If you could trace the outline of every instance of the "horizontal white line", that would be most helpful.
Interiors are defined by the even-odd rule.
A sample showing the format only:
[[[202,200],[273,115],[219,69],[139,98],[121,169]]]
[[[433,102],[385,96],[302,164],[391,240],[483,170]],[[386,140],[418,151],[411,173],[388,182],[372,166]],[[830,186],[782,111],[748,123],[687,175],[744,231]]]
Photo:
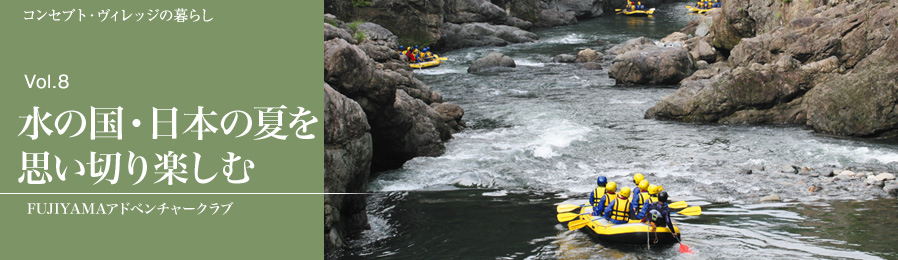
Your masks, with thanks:
[[[372,194],[374,193],[0,193],[0,195],[361,195]]]

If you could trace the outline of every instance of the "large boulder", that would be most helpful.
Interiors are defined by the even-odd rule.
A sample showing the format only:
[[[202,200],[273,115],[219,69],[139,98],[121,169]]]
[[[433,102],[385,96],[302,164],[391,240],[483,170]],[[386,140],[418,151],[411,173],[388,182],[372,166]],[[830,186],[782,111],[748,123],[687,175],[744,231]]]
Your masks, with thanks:
[[[857,66],[851,73],[831,77],[813,89],[807,94],[808,118],[807,125],[824,132],[845,135],[866,136],[884,134],[894,135],[898,127],[898,62],[898,29],[885,45],[862,61]]]
[[[577,62],[583,63],[592,62],[599,62],[603,60],[601,53],[598,52],[589,48],[588,48],[578,52],[578,53],[575,60]]]
[[[639,37],[637,38],[631,39],[621,44],[615,46],[608,50],[607,52],[612,55],[620,55],[632,51],[644,49],[644,48],[658,46],[654,42],[649,39],[645,37]]]
[[[532,42],[538,40],[538,36],[531,32],[525,31],[519,28],[505,25],[493,25],[486,23],[471,23],[461,24],[445,23],[441,32],[441,39],[439,47],[451,49],[486,46],[504,46],[513,43],[519,43]]]
[[[681,88],[669,96],[664,98],[646,112],[646,118],[680,120],[694,122],[787,124],[805,124],[818,131],[842,135],[863,136],[898,135],[898,96],[896,59],[898,35],[898,6],[882,1],[848,2],[835,2],[828,5],[815,6],[799,1],[789,3],[767,0],[734,0],[727,3],[722,11],[711,14],[714,18],[709,40],[717,51],[716,61],[729,54],[726,69],[714,66],[714,70],[703,70],[700,77],[691,77],[681,82]],[[708,47],[698,42],[692,47],[693,55],[710,62],[710,52],[700,53]],[[769,13],[769,4],[780,6],[775,13]]]
[[[365,22],[360,24],[356,28],[356,32],[362,33],[365,37],[365,43],[384,46],[394,50],[398,49],[398,37],[394,35],[391,31],[381,26],[381,25],[369,22]]]
[[[375,147],[379,149],[378,153],[388,154],[391,156],[383,156],[379,159],[388,160],[386,163],[398,166],[412,158],[422,156],[437,156],[442,154],[445,149],[443,142],[451,138],[450,128],[445,123],[442,117],[437,111],[421,100],[411,97],[404,90],[396,90],[396,94],[392,109],[387,111],[389,131],[381,131],[374,141]]]
[[[390,63],[390,61],[399,61],[401,58],[399,54],[396,50],[398,49],[398,38],[385,28],[377,24],[365,22],[356,26],[354,33],[364,36],[364,39],[359,43],[358,47],[364,51],[366,55],[378,62],[383,63]]]
[[[616,79],[619,82],[629,84],[647,84],[651,85],[672,84],[676,84],[681,80],[692,74],[696,69],[695,61],[686,48],[676,47],[667,48],[655,46],[651,46],[640,50],[631,51],[615,57],[609,70],[609,76]]]
[[[443,121],[450,129],[453,134],[460,131],[466,127],[466,124],[462,120],[464,113],[464,109],[459,106],[455,104],[449,103],[434,103],[430,105],[433,107],[435,111],[439,113]]]
[[[704,37],[695,37],[685,41],[687,49],[688,49],[691,56],[697,61],[702,60],[707,62],[712,63],[716,61],[718,56],[716,50],[711,44],[706,41]]]
[[[371,127],[371,132],[375,152],[371,167],[374,172],[400,167],[405,161],[418,156],[432,156],[441,154],[444,149],[442,142],[450,138],[448,127],[429,104],[442,102],[442,96],[414,77],[407,65],[402,67],[388,66],[400,62],[395,60],[380,64],[371,58],[358,46],[352,45],[341,39],[333,39],[324,43],[324,70],[325,81],[336,90],[359,103],[366,114]],[[418,104],[412,100],[420,101],[423,105]]]
[[[337,38],[339,38],[353,44],[358,43],[347,30],[338,27],[328,23],[324,23],[324,39],[325,41]]]
[[[325,83],[324,88],[324,158],[325,164],[324,179],[324,193],[362,193],[366,191],[373,151],[369,125],[365,114],[358,103],[334,90]],[[325,251],[330,252],[346,246],[346,238],[359,230],[368,228],[366,209],[366,199],[364,195],[344,195],[328,194],[324,196],[325,220]]]
[[[790,111],[791,106],[787,107],[797,94],[807,91],[807,86],[799,83],[807,79],[807,74],[800,71],[794,71],[790,73],[779,73],[775,71],[786,69],[793,70],[782,66],[792,66],[796,64],[784,62],[779,66],[770,64],[764,65],[756,64],[750,67],[740,67],[730,70],[726,70],[708,79],[700,79],[683,81],[680,88],[672,94],[664,98],[646,112],[645,117],[655,119],[670,119],[691,122],[717,122],[741,110],[752,111],[759,107],[775,108],[779,110]],[[741,123],[762,123],[761,121]],[[745,115],[745,118],[758,119]],[[736,123],[735,119],[729,122]]]
[[[513,59],[500,53],[493,52],[484,57],[477,59],[467,70],[468,73],[488,72],[488,71],[505,70],[509,68],[517,67]]]

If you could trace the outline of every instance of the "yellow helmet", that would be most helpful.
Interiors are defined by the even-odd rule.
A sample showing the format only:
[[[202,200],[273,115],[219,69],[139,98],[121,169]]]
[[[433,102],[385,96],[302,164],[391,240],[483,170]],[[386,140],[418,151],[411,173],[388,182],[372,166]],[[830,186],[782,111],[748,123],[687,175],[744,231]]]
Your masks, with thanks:
[[[649,194],[652,195],[656,195],[660,192],[659,190],[659,186],[655,185],[649,185],[648,190]]]
[[[649,186],[649,182],[647,180],[643,180],[639,182],[637,186],[640,190],[641,191],[647,191],[647,190]]]
[[[631,189],[627,187],[623,187],[622,189],[621,187],[621,192],[619,194],[620,197],[629,197],[629,196],[631,193]]]
[[[664,191],[663,186],[659,185],[658,186],[658,192]]]
[[[605,185],[606,194],[607,193],[612,193],[612,194],[616,192],[617,186],[615,182],[611,181]]]
[[[633,178],[634,180],[634,184],[640,184],[638,183],[645,179],[643,175],[644,174],[639,173],[635,173]]]

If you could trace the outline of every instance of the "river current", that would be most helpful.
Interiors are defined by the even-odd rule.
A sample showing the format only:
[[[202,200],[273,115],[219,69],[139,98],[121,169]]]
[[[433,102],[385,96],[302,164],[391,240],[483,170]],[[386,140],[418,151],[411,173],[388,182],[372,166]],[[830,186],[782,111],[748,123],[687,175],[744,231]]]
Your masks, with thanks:
[[[353,248],[343,259],[793,259],[898,259],[898,199],[881,197],[877,192],[857,192],[865,188],[839,188],[857,183],[825,184],[816,179],[775,173],[785,165],[886,170],[898,168],[898,146],[892,141],[852,139],[819,134],[801,126],[701,125],[643,119],[644,112],[663,97],[674,92],[677,86],[617,86],[607,73],[610,63],[607,56],[602,70],[588,70],[577,64],[552,62],[556,54],[574,54],[587,47],[603,52],[613,45],[641,35],[657,41],[699,16],[686,14],[683,2],[660,5],[653,17],[629,17],[610,14],[575,25],[539,30],[539,42],[496,47],[469,48],[440,54],[450,59],[438,68],[415,71],[416,76],[452,102],[464,107],[467,129],[454,135],[443,156],[414,158],[399,169],[381,173],[369,185],[369,218],[372,228],[351,242]],[[593,240],[581,231],[570,231],[556,220],[555,205],[562,203],[584,203],[599,174],[626,187],[634,187],[631,177],[636,171],[645,174],[650,183],[663,185],[674,201],[683,200],[703,208],[701,216],[672,216],[682,229],[683,243],[691,247],[695,254],[680,254],[676,245],[655,247],[620,245]],[[472,61],[496,51],[512,57],[518,66],[513,71],[478,74],[465,73]],[[772,194],[780,195],[784,202],[762,203],[758,198]],[[823,186],[823,192],[809,193],[807,187]],[[739,173],[753,167],[757,173],[749,175]]]

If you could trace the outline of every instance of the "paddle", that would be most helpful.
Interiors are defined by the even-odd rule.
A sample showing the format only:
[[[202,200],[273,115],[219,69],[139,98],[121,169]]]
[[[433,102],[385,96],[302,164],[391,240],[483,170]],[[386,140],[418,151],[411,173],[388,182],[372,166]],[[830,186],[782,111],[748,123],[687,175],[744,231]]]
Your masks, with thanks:
[[[680,253],[688,253],[693,254],[693,253],[689,247],[681,242],[679,238],[677,236],[673,236],[678,240],[679,245],[679,249]]]
[[[442,57],[440,57],[439,60],[444,61],[448,60],[448,58]]]
[[[679,201],[671,203],[667,206],[670,208],[677,209],[682,209],[687,207],[688,206],[686,202],[684,201]]]
[[[569,212],[584,206],[584,205],[564,204],[559,204],[556,209],[558,213]]]
[[[570,221],[582,215],[591,214],[592,212],[581,213],[581,214],[566,212],[568,213],[561,213],[557,215],[558,221],[561,222],[565,222]]]
[[[568,223],[569,230],[573,231],[582,228],[592,221],[593,220],[585,219],[581,219],[583,220],[578,220],[572,221]]]
[[[678,212],[677,213],[682,215],[691,216],[697,216],[701,214],[701,210],[700,206],[692,206],[694,207],[689,207],[685,209]]]

